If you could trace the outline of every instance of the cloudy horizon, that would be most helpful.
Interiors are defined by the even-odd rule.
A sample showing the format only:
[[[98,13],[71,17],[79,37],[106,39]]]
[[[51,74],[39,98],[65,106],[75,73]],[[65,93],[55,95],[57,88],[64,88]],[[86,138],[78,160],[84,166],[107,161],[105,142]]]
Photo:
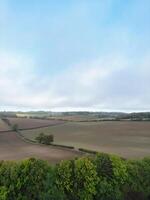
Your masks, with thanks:
[[[66,111],[122,111],[126,112],[139,111],[150,111],[150,48],[150,4],[149,0],[136,0],[126,1],[114,0],[98,1],[83,0],[69,1],[65,0],[51,1],[46,0],[42,1],[38,0],[29,1],[9,0],[0,0],[0,94],[0,110],[24,110],[22,111],[35,110]]]

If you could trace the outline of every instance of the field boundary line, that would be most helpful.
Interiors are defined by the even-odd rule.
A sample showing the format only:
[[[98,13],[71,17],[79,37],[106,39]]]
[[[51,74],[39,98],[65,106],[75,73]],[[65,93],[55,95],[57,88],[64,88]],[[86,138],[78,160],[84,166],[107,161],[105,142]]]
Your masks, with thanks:
[[[12,132],[11,128],[10,130],[3,130],[5,131],[0,130],[0,133],[5,133]]]
[[[21,131],[28,130],[31,130],[43,128],[47,128],[52,126],[56,126],[65,124],[67,122],[62,122],[64,123],[55,124],[47,125],[35,127],[27,128],[17,128]]]
[[[68,122],[64,121],[60,123],[58,123],[52,124],[40,126],[27,128],[18,128],[19,131],[31,130],[43,128],[47,128],[53,126],[63,125],[64,124]],[[1,131],[0,129],[0,132],[12,132],[12,130],[13,132],[12,127],[14,124],[10,123],[11,124],[5,123],[7,122],[2,119],[5,124],[12,129]]]
[[[26,143],[29,143],[34,145],[43,146],[50,148],[53,148],[62,150],[66,150],[66,151],[78,153],[80,155],[85,155],[85,153],[81,151],[78,150],[80,149],[73,148],[75,149],[70,149],[64,146],[64,147],[59,146],[59,144],[57,147],[57,144],[52,145],[54,144],[48,145],[42,144],[35,142],[32,140],[28,139],[23,136],[19,130],[17,131],[12,131],[15,132],[18,137]]]
[[[52,148],[58,149],[65,150],[78,153],[78,154],[83,155],[84,153],[75,148],[74,149],[70,149],[64,146],[64,147],[58,145],[60,144],[53,144],[55,145],[51,144],[51,145],[40,144],[36,142],[34,142],[34,141],[27,138],[22,135],[21,131],[26,130],[31,130],[43,128],[54,126],[61,125],[66,123],[68,122],[64,121],[61,123],[57,124],[53,124],[46,126],[39,127],[24,129],[19,129],[16,131],[12,130],[4,131],[1,132],[13,132],[22,140],[26,143],[28,143],[41,146],[54,147]],[[8,127],[12,127],[13,124],[9,124],[5,122],[7,121],[4,121],[5,125],[6,123]]]

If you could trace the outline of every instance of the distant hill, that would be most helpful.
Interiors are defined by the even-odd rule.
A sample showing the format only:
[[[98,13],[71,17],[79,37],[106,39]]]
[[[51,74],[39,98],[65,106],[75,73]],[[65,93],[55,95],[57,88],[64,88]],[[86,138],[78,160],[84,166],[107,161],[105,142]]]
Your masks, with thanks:
[[[68,119],[72,119],[77,118],[82,120],[80,121],[87,120],[127,120],[146,120],[150,120],[150,112],[135,112],[131,113],[117,112],[89,112],[85,111],[71,112],[60,112],[42,111],[38,111],[20,112],[22,111],[17,112],[13,112],[9,111],[10,112],[5,111],[4,112],[0,112],[0,117],[19,117],[38,118],[53,118]]]

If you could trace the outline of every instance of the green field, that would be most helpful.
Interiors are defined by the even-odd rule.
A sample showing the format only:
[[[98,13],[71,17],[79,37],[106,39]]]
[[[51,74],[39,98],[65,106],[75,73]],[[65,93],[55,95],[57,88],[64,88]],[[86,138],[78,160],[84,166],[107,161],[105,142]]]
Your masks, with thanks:
[[[129,158],[137,158],[146,156],[150,155],[150,122],[67,122],[64,124],[58,125],[45,128],[42,128],[34,130],[22,131],[23,135],[28,138],[34,140],[39,133],[52,134],[54,135],[54,142],[58,144],[68,145],[73,146],[77,148],[84,148],[104,152],[117,154]]]

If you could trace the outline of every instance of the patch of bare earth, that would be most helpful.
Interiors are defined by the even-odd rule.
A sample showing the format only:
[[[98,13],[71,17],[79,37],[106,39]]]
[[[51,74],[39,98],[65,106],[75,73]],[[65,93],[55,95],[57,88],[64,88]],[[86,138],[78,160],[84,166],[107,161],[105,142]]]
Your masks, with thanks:
[[[10,130],[10,127],[7,125],[6,124],[1,118],[0,120],[0,132],[6,131]]]
[[[148,156],[150,156],[150,122],[128,122],[122,121],[124,122],[70,122],[57,126],[28,131],[22,131],[23,136],[28,138],[33,139],[41,132],[49,134],[53,134],[55,139],[55,143],[73,146],[77,148],[84,148],[98,151],[103,152],[117,154],[124,157],[129,158],[138,158]]]
[[[19,129],[31,129],[29,128],[33,129],[32,128],[44,127],[48,126],[55,125],[63,124],[64,122],[60,120],[54,120],[38,119],[22,118],[8,118],[9,121],[11,125],[17,124]]]
[[[28,158],[33,157],[46,160],[52,163],[56,163],[62,160],[69,159],[82,155],[80,153],[73,151],[65,149],[61,149],[50,146],[39,145],[35,144],[27,143],[24,141],[19,137],[17,135],[15,132],[7,132],[2,133],[1,131],[0,136],[0,160],[17,160],[24,159]]]

